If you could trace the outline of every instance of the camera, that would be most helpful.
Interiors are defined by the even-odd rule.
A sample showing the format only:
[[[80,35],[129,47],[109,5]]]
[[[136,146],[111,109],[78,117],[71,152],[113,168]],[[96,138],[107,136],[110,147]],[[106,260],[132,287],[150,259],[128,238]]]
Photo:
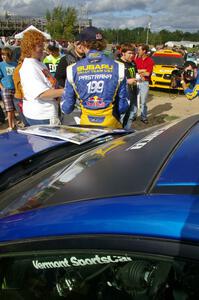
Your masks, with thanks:
[[[190,81],[194,76],[194,71],[192,70],[184,70],[184,68],[176,68],[178,69],[173,70],[171,74],[171,85],[170,83],[171,88],[177,88],[181,86],[181,85],[180,81],[181,82],[183,76],[183,80],[186,82]]]
[[[184,74],[184,78],[185,80],[191,78],[192,79],[194,75],[194,71],[192,70],[185,70],[183,74]]]
[[[172,71],[171,76],[171,77],[180,78],[181,78],[182,73],[183,75],[184,70],[182,69],[176,69]]]
[[[181,85],[180,83],[182,79],[182,75],[184,71],[184,69],[182,68],[176,68],[178,69],[174,69],[171,74],[171,82],[170,84],[171,88],[175,89],[176,88],[180,87]]]

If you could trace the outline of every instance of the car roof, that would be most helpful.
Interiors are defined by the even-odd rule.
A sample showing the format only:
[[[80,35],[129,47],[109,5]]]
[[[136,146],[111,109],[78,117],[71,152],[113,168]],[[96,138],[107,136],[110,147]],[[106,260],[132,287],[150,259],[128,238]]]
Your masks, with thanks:
[[[198,120],[197,116],[174,124],[170,124],[157,128],[153,128],[124,137],[116,140],[92,150],[73,163],[74,171],[80,167],[81,171],[77,171],[78,175],[70,183],[65,184],[47,201],[48,205],[56,204],[59,198],[59,203],[66,203],[66,197],[72,201],[129,195],[138,195],[150,193],[151,190],[158,192],[154,187],[155,181],[158,175],[162,172],[166,162],[173,154],[176,147],[182,148],[179,143],[181,143],[187,133]],[[180,178],[185,175],[176,169],[172,178],[177,180],[176,185],[176,192]],[[190,177],[190,183],[195,178],[197,170],[193,173],[189,166],[186,165],[189,171]],[[188,142],[188,147],[192,150],[192,144]],[[194,159],[197,166],[197,154]],[[196,132],[199,125],[197,123]],[[159,185],[163,182],[160,180]],[[59,174],[57,178],[59,182]],[[166,176],[169,178],[170,174]]]
[[[15,239],[50,235],[99,233],[142,234],[146,236],[151,236],[179,239],[180,235],[185,239],[198,239],[197,229],[199,224],[195,209],[197,205],[196,200],[198,196],[197,167],[199,163],[197,142],[199,129],[199,116],[197,115],[182,120],[131,134],[107,143],[78,156],[67,168],[56,173],[52,177],[48,176],[41,179],[38,186],[32,186],[32,190],[25,192],[22,197],[13,203],[6,203],[3,208],[1,202],[0,237],[2,241]],[[36,197],[47,182],[47,190],[38,201]],[[192,223],[192,229],[186,228],[185,225]],[[184,227],[184,235],[181,234]],[[182,191],[178,190],[180,185]],[[191,185],[192,181],[196,183]]]
[[[179,58],[183,57],[181,53],[177,52],[167,49],[163,50],[161,50],[154,52],[153,56],[152,54],[153,58],[155,56],[166,56],[170,57],[168,56],[175,57],[181,57]]]
[[[60,189],[45,204],[63,203],[66,201],[65,196],[66,192],[70,201],[78,201],[82,199],[110,197],[121,195],[135,195],[148,193],[152,190],[157,192],[157,186],[164,186],[164,190],[169,186],[175,187],[177,192],[178,186],[193,187],[197,184],[197,145],[193,148],[194,141],[197,139],[198,123],[198,116],[194,116],[178,122],[178,121],[154,128],[150,128],[143,131],[137,132],[109,142],[85,153],[76,157],[70,166],[70,171],[78,175],[73,177],[72,183],[62,184]],[[59,174],[52,177],[54,182],[62,180]],[[154,182],[158,177],[159,178],[154,189]],[[64,174],[65,178],[68,173],[68,168]],[[181,172],[186,168],[186,173]],[[92,185],[89,183],[92,177]],[[77,185],[78,189],[73,188]],[[185,138],[188,133],[190,134]],[[189,155],[193,152],[192,156]],[[100,179],[100,185],[98,184]]]
[[[199,155],[198,157],[199,149],[198,137],[199,129],[199,122],[193,127],[192,127],[188,134],[186,134],[166,164],[158,179],[156,183],[156,192],[167,193],[175,193],[198,194],[199,192],[198,165],[199,167]]]

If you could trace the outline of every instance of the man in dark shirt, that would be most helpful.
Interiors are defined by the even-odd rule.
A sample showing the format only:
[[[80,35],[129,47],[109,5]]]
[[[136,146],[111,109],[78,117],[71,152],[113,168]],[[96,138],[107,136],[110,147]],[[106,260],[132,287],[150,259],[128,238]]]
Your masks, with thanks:
[[[65,86],[66,76],[66,70],[67,66],[76,62],[84,57],[84,51],[82,46],[80,42],[76,41],[75,43],[74,41],[74,48],[66,53],[61,59],[58,65],[56,70],[55,77],[60,87],[64,87]]]
[[[121,57],[119,61],[123,62],[125,66],[125,75],[127,79],[128,87],[128,93],[130,104],[130,105],[126,113],[123,118],[123,124],[124,128],[129,129],[131,128],[132,122],[136,119],[137,107],[137,84],[135,76],[136,78],[137,69],[135,64],[132,60],[134,56],[134,49],[132,45],[128,43],[126,43],[121,45],[120,51],[121,53]]]
[[[54,75],[57,81],[59,87],[63,87],[65,86],[66,76],[66,70],[68,66],[78,61],[84,57],[85,56],[84,51],[82,44],[78,41],[74,41],[74,46],[71,50],[67,51],[65,55],[61,58],[57,66],[56,70],[55,75]],[[75,123],[78,124],[80,117],[81,112],[77,105],[77,106],[73,112],[69,115],[65,115],[61,113],[61,123],[65,125],[70,125]]]

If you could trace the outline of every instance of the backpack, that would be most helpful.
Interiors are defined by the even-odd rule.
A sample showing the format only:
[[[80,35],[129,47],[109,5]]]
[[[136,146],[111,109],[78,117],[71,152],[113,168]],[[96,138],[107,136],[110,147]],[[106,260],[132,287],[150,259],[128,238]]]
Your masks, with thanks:
[[[24,96],[21,84],[19,71],[22,65],[22,63],[20,62],[15,69],[13,73],[13,78],[15,89],[15,98],[19,99],[23,99],[24,97]]]

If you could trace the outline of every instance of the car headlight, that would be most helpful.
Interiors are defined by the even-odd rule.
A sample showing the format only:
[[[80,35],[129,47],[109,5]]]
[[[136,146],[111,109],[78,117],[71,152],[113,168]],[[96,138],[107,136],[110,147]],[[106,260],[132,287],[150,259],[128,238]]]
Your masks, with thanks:
[[[151,76],[156,76],[156,73],[152,72]]]

